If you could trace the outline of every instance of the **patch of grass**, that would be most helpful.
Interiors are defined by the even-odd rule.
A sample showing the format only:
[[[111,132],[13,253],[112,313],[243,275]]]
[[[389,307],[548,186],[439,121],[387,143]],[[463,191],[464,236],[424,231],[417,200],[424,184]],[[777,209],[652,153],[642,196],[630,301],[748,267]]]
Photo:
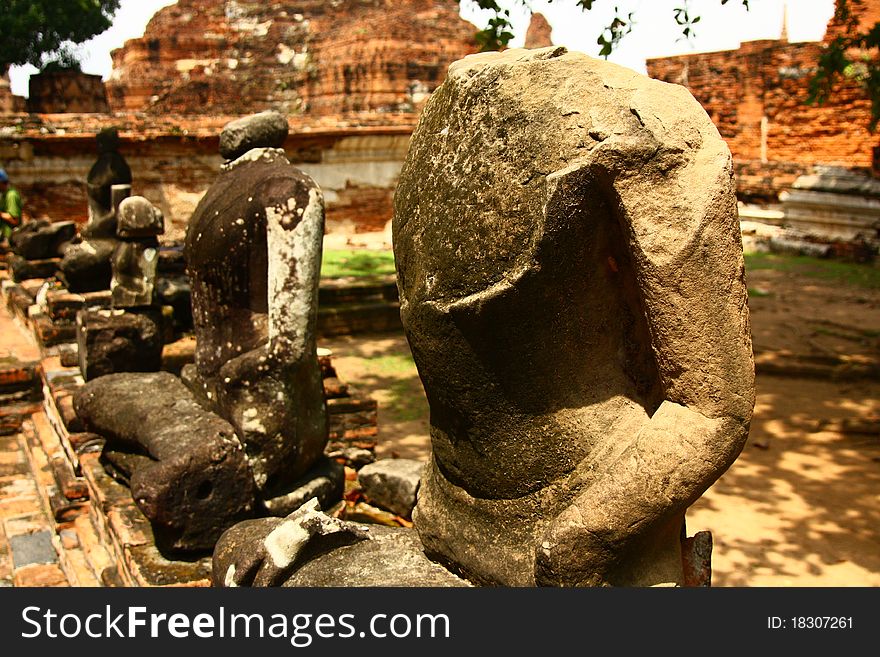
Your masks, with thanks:
[[[426,399],[417,378],[416,380],[402,380],[391,383],[389,390],[391,401],[386,407],[386,411],[390,417],[397,421],[405,422],[419,420],[427,417],[429,413]]]
[[[322,277],[327,278],[379,276],[395,273],[394,258],[392,251],[356,250],[325,250],[323,254],[322,269]]]
[[[748,290],[748,296],[751,298],[759,298],[772,296],[772,293],[762,289],[758,288],[753,288],[749,287]]]
[[[745,253],[746,271],[765,270],[773,270],[794,273],[831,282],[869,289],[880,289],[880,268],[867,264],[850,263],[827,259],[821,259],[813,257],[762,253]]]
[[[408,374],[416,375],[417,371],[412,357],[408,354],[389,354],[370,358],[370,368],[378,374]]]

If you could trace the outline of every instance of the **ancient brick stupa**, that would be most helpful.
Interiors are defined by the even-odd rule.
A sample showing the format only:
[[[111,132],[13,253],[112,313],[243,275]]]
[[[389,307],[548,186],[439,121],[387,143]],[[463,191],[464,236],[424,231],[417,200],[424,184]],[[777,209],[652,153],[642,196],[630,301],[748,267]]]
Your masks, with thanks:
[[[448,64],[473,49],[474,27],[459,17],[457,4],[442,0],[346,0],[332,3],[325,0],[278,1],[243,3],[220,0],[183,0],[161,10],[150,21],[142,38],[128,41],[124,47],[113,52],[114,70],[108,85],[113,109],[157,112],[234,114],[271,108],[292,114],[301,113],[322,116],[361,111],[408,112],[419,106],[444,78]]]

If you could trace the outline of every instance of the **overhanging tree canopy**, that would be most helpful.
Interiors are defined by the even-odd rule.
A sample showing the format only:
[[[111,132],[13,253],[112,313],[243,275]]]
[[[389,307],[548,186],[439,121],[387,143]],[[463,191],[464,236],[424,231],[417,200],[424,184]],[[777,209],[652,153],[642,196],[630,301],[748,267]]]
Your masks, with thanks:
[[[0,65],[21,65],[29,63],[40,68],[45,55],[61,52],[66,43],[81,43],[108,29],[112,23],[112,18],[119,6],[121,0],[3,0],[3,33],[0,39]]]

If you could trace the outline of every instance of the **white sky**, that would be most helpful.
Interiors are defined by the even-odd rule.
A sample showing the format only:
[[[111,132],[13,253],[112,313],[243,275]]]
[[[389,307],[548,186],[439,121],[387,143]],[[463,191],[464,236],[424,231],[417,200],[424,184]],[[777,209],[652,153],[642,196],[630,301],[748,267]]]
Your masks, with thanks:
[[[625,37],[617,51],[608,58],[612,61],[644,73],[646,58],[694,52],[736,49],[742,41],[780,37],[783,17],[783,5],[787,4],[789,39],[793,41],[814,41],[822,38],[827,23],[833,13],[834,0],[752,0],[748,12],[739,0],[730,0],[723,7],[720,0],[687,0],[693,13],[702,17],[695,27],[695,37],[689,42],[680,39],[681,32],[673,17],[673,8],[682,6],[686,0],[597,0],[591,12],[584,12],[575,6],[575,0],[529,0],[533,9],[544,14],[552,26],[554,43],[595,56],[598,52],[597,38],[601,29],[610,22],[616,5],[623,13],[634,12],[636,24],[632,33]],[[109,30],[80,46],[83,71],[101,75],[106,79],[111,69],[110,50],[122,46],[125,40],[141,36],[148,21],[159,8],[172,4],[176,0],[122,0],[113,25]],[[500,0],[501,6],[510,7],[516,37],[512,45],[522,45],[529,19],[528,13],[519,0]],[[13,94],[27,95],[28,76],[37,70],[28,66],[10,68]],[[471,3],[465,1],[462,16],[483,27],[487,16],[471,9]]]

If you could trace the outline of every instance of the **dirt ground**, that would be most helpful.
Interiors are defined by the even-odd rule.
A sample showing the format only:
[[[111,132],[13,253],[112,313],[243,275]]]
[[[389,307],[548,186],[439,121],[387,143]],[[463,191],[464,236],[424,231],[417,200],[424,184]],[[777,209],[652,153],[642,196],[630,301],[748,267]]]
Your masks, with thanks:
[[[714,535],[713,582],[714,586],[880,586],[880,381],[876,375],[861,378],[846,373],[849,362],[862,366],[880,361],[880,290],[814,279],[791,271],[758,270],[749,273],[750,300],[756,361],[775,363],[774,373],[790,367],[798,376],[757,373],[757,403],[748,445],[732,468],[690,509],[687,518],[689,532],[709,529]],[[321,342],[332,350],[340,377],[379,399],[380,457],[427,458],[430,450],[427,403],[404,337],[384,334],[337,338]],[[807,378],[799,366],[805,364],[820,368]]]

